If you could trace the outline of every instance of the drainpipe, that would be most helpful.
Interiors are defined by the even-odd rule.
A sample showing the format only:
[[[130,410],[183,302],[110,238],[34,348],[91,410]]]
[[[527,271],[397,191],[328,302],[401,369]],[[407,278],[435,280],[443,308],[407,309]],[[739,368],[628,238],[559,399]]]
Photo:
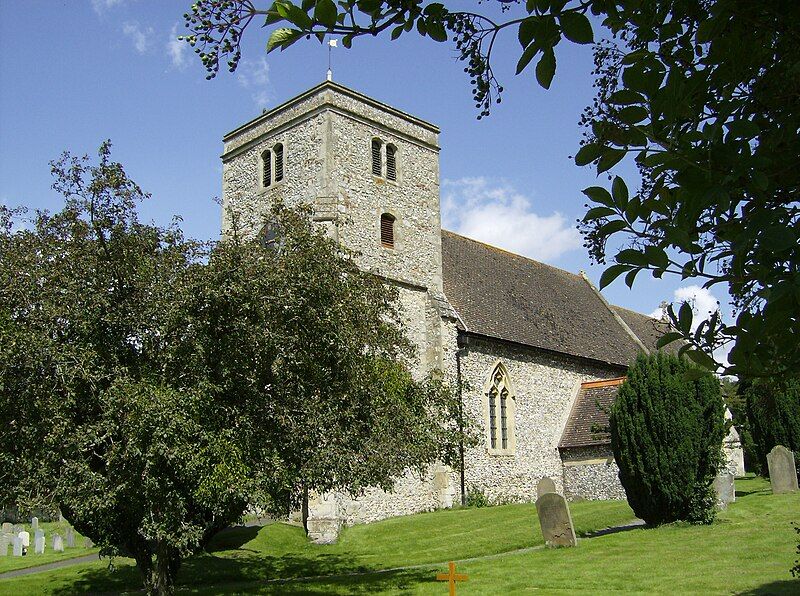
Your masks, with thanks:
[[[456,358],[456,369],[458,398],[459,402],[458,413],[459,441],[459,457],[460,479],[460,498],[462,507],[466,505],[465,476],[465,452],[463,436],[464,428],[462,387],[461,356],[467,354],[468,341],[468,337],[463,335],[459,334],[457,340],[458,348],[455,354]]]

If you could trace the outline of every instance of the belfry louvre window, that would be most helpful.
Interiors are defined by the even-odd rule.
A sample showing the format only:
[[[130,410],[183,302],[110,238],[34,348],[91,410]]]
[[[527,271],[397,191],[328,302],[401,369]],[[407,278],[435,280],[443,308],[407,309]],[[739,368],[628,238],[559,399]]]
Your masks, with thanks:
[[[261,153],[261,186],[266,189],[282,181],[285,176],[285,152],[283,143],[277,143],[269,149],[265,150]]]
[[[390,144],[386,146],[386,176],[388,180],[396,181],[397,177],[396,166],[396,147]]]
[[[373,139],[371,145],[372,169],[372,174],[376,176],[382,176],[382,142],[378,139]]]
[[[262,185],[265,189],[270,186],[272,182],[272,155],[271,151],[267,150],[262,153],[261,157],[262,163]]]
[[[275,182],[280,182],[284,177],[284,152],[283,145],[279,143],[274,146],[275,160]]]
[[[490,451],[501,453],[509,453],[513,451],[514,415],[514,406],[508,374],[501,362],[493,368],[487,393],[488,405],[488,418],[487,422],[488,446]]]
[[[381,246],[394,249],[395,245],[394,232],[395,217],[388,213],[381,214],[380,225]]]

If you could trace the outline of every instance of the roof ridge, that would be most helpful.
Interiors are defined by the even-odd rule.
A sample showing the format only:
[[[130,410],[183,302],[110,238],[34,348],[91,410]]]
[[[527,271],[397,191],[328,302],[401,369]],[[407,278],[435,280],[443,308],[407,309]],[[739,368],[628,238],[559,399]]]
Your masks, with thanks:
[[[501,253],[540,265],[549,268],[566,275],[580,279],[580,275],[544,262],[495,246],[486,242],[482,241],[448,230],[441,228],[441,232],[464,239]]]

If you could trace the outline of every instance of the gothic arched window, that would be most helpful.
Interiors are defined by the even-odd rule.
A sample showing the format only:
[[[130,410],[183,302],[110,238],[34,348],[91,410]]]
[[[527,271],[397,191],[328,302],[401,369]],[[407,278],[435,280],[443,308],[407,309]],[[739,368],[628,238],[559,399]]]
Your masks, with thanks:
[[[490,453],[503,454],[512,454],[515,447],[514,424],[514,415],[515,411],[514,396],[507,370],[501,362],[497,362],[493,368],[486,388],[487,408],[487,445]]]
[[[395,181],[397,180],[396,157],[397,150],[394,145],[388,144],[386,147],[386,177],[388,180]]]
[[[382,176],[382,143],[378,138],[373,138],[371,144],[372,170],[372,174],[376,176]]]
[[[380,220],[380,231],[381,245],[384,247],[393,249],[395,245],[394,227],[396,219],[394,216],[388,213],[382,213]]]

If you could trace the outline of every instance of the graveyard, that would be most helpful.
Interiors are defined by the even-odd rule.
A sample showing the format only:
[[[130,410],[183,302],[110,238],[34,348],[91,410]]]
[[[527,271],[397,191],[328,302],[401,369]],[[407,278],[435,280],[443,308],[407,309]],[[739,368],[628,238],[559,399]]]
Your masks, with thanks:
[[[402,517],[346,529],[337,544],[322,546],[308,543],[301,528],[279,522],[260,527],[238,527],[220,534],[204,554],[187,560],[178,576],[178,593],[320,593],[399,593],[447,594],[447,583],[436,582],[436,575],[446,572],[450,560],[470,579],[457,586],[460,594],[547,593],[579,591],[606,592],[670,592],[780,594],[797,593],[800,583],[788,573],[795,560],[796,535],[792,523],[799,521],[800,493],[774,494],[767,480],[751,477],[736,479],[736,498],[709,527],[678,523],[652,529],[631,525],[634,516],[624,501],[579,501],[569,503],[578,546],[571,548],[545,548],[534,503],[445,510]],[[138,591],[140,584],[133,562],[116,557],[0,581],[0,593],[33,593],[52,594]]]

